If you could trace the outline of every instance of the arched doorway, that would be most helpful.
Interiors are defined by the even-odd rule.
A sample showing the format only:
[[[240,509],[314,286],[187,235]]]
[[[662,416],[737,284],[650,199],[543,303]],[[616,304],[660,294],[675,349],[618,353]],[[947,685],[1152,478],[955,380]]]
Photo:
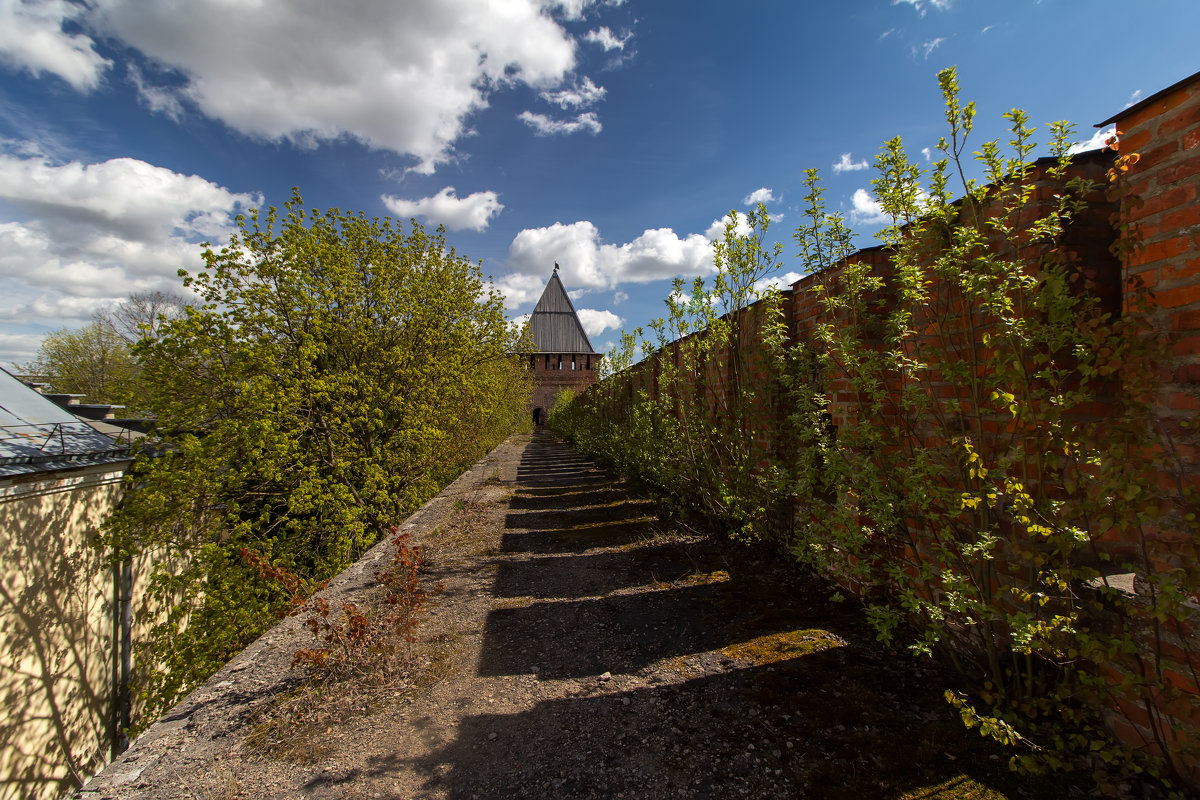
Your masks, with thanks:
[[[542,408],[535,408],[533,411],[533,421],[535,425],[543,425],[545,422],[545,413]]]

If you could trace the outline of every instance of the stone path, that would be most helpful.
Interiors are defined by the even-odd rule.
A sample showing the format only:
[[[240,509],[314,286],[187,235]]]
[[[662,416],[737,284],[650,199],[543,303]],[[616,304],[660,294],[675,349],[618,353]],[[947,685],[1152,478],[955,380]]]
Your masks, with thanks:
[[[361,708],[298,734],[288,747],[265,754],[245,744],[263,706],[297,683],[286,662],[305,637],[294,619],[267,635],[188,700],[77,797],[314,798],[523,798],[946,797],[1066,796],[1044,783],[1022,785],[1007,774],[1002,756],[959,724],[941,698],[942,680],[929,667],[883,650],[861,629],[856,609],[828,601],[829,588],[799,576],[787,564],[674,523],[659,522],[653,503],[638,497],[546,433],[509,439],[404,526],[425,549],[427,585],[443,584],[420,628],[432,685],[410,692],[381,691],[361,699]],[[384,551],[376,549],[358,575],[331,587],[331,592],[364,593]]]

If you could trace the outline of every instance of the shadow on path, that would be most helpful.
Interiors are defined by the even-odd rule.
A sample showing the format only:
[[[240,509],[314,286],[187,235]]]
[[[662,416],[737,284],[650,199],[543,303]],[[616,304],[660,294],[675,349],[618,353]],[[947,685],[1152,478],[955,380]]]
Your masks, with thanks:
[[[384,776],[412,768],[424,777],[426,793],[460,800],[491,798],[776,798],[809,797],[882,798],[945,797],[999,798],[1019,788],[1021,796],[1064,796],[1049,784],[1019,786],[1006,770],[1007,756],[964,729],[941,698],[942,679],[907,657],[886,653],[863,632],[855,609],[828,601],[828,588],[786,565],[734,545],[673,530],[657,520],[645,500],[627,497],[621,487],[549,434],[539,434],[525,450],[509,512],[494,587],[497,606],[487,615],[478,672],[534,699],[513,712],[472,714],[463,719],[449,744],[422,758],[399,753],[371,760],[362,774]]]

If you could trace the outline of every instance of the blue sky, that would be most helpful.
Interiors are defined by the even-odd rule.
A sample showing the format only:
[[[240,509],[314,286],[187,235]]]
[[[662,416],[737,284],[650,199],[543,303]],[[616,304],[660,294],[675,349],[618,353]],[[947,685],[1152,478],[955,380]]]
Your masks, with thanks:
[[[1028,110],[1036,124],[1071,119],[1086,141],[1094,123],[1196,71],[1200,8],[1196,0],[1093,0],[871,0],[717,3],[706,0],[382,0],[332,3],[325,0],[144,0],[0,0],[0,364],[25,363],[46,331],[84,325],[94,313],[138,290],[178,288],[177,269],[198,266],[201,240],[225,241],[235,212],[252,205],[281,205],[297,185],[308,204],[445,224],[450,243],[494,277],[515,316],[529,312],[556,261],[597,349],[661,313],[671,277],[709,274],[714,223],[755,196],[766,199],[785,250],[784,273],[796,270],[791,243],[805,168],[820,168],[830,206],[844,211],[866,247],[874,242],[869,163],[885,139],[899,134],[916,158],[943,133],[937,70],[957,64],[964,97],[979,104],[977,141],[1005,135],[1001,114],[1014,106]]]

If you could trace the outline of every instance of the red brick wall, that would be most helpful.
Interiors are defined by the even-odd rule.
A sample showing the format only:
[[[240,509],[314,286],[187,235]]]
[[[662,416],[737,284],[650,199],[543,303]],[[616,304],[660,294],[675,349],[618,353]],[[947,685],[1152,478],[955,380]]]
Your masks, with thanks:
[[[551,354],[541,353],[526,356],[527,366],[534,371],[535,388],[526,410],[531,419],[536,410],[540,409],[543,423],[556,401],[558,394],[567,388],[579,393],[596,382],[598,366],[603,356],[596,354]]]
[[[1105,194],[1105,174],[1116,156],[1110,150],[1077,157],[1070,174],[1096,182],[1087,207],[1064,233],[1060,245],[1077,276],[1077,291],[1099,298],[1103,308],[1116,314],[1143,314],[1152,332],[1165,340],[1166,354],[1152,408],[1164,453],[1178,468],[1163,476],[1165,494],[1154,502],[1171,503],[1179,493],[1178,482],[1200,489],[1200,168],[1200,79],[1177,86],[1125,111],[1116,120],[1122,132],[1120,155],[1140,154],[1128,171],[1130,195],[1118,199]],[[1161,672],[1174,694],[1117,698],[1111,729],[1129,745],[1153,750],[1155,733],[1170,740],[1173,730],[1200,729],[1200,661],[1192,651],[1200,621],[1200,597],[1191,597],[1195,618],[1181,626],[1142,638],[1142,664]],[[702,372],[687,385],[706,396],[711,413],[718,414],[731,389],[731,364],[741,363],[742,377],[755,391],[755,417],[748,431],[765,464],[789,447],[783,422],[788,412],[762,338],[752,336],[735,347],[712,352]],[[881,247],[860,251],[829,271],[803,278],[784,295],[783,308],[793,346],[810,346],[816,325],[832,321],[814,286],[836,287],[845,263],[867,264],[885,283],[871,302],[882,313],[892,300],[890,254]],[[1134,533],[1113,530],[1106,538],[1112,552],[1148,547],[1150,563],[1158,570],[1200,570],[1200,522],[1177,514],[1171,523],[1150,531],[1148,543]],[[821,377],[834,426],[853,425],[862,408],[852,385],[836,366]],[[617,379],[628,381],[627,406],[638,389],[654,393],[659,359],[677,360],[679,351],[703,332],[666,348]],[[1030,219],[1049,211],[1062,186],[1046,178],[1044,162],[1036,168],[1034,201],[1026,212]],[[953,321],[934,324],[936,310],[917,311],[914,328],[943,343],[961,335]],[[934,286],[934,302],[959,314],[964,322],[976,312],[952,286]],[[963,396],[964,388],[932,374],[927,385],[941,396],[978,404],[979,399]],[[1200,757],[1182,746],[1174,755],[1200,786]],[[1103,396],[1079,423],[1102,424],[1113,407]],[[1015,253],[1036,269],[1041,242],[1032,241]],[[1000,414],[985,431],[985,436],[1012,436],[1014,432]],[[1057,478],[1033,474],[1029,481],[1054,497]],[[1141,669],[1124,660],[1096,667],[1114,674]],[[762,305],[741,311],[751,323],[744,329],[758,332]],[[1012,575],[1028,565],[1013,562],[998,568]],[[1134,303],[1141,286],[1149,307]],[[919,532],[922,522],[910,519],[909,525]],[[1113,228],[1114,216],[1129,229]],[[908,558],[920,557],[910,548]]]
[[[1121,218],[1130,233],[1123,266],[1128,289],[1124,312],[1139,314],[1165,345],[1166,356],[1159,369],[1154,408],[1162,452],[1177,467],[1179,475],[1163,477],[1167,487],[1177,493],[1170,481],[1182,481],[1185,490],[1200,491],[1200,166],[1200,79],[1193,78],[1115,116],[1122,155],[1137,154],[1127,173],[1130,196],[1122,199]],[[1175,730],[1200,730],[1200,688],[1195,680],[1200,666],[1195,633],[1200,622],[1200,597],[1190,597],[1191,623],[1166,629],[1158,642],[1144,644],[1153,659],[1148,666],[1160,671],[1178,696],[1154,696],[1154,704],[1165,717],[1167,740]],[[1200,521],[1177,514],[1147,532],[1149,558],[1161,570],[1196,571],[1200,562]],[[1148,737],[1156,720],[1148,713],[1145,698],[1133,698],[1124,703],[1125,719],[1114,719],[1113,726],[1129,740]],[[1192,751],[1187,758],[1194,782],[1200,786],[1200,754]],[[1139,306],[1138,287],[1142,287],[1149,306]]]
[[[1194,484],[1200,474],[1198,429],[1182,424],[1197,421],[1200,404],[1200,196],[1200,79],[1176,88],[1118,115],[1116,123],[1121,132],[1121,153],[1138,153],[1139,159],[1129,170],[1130,190],[1140,199],[1124,203],[1123,215],[1141,237],[1141,247],[1133,250],[1126,259],[1125,276],[1147,288],[1154,308],[1148,312],[1153,328],[1167,339],[1169,351],[1156,408],[1164,433],[1187,465]],[[1189,554],[1194,562],[1196,555],[1193,549]]]

